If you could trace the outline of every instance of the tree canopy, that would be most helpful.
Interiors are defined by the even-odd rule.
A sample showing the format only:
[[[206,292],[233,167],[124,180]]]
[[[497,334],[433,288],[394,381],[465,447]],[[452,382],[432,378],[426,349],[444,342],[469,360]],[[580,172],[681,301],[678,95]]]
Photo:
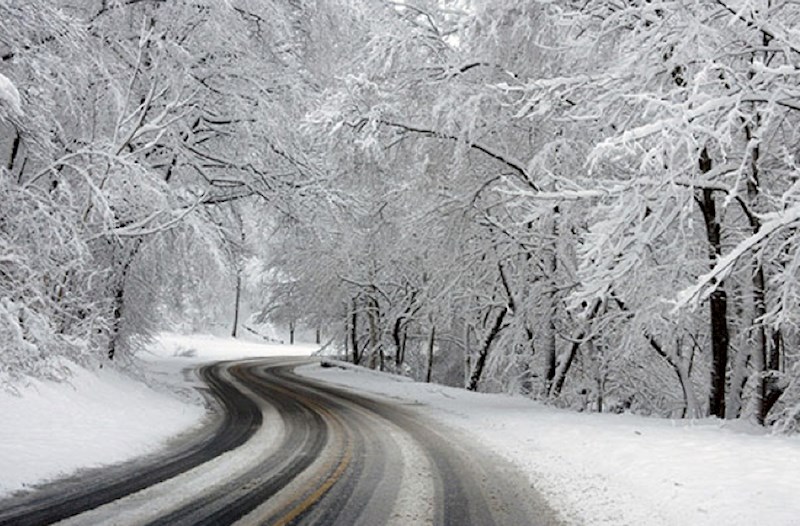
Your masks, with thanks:
[[[169,324],[227,318],[243,290],[252,324],[268,321],[317,330],[322,342],[354,362],[475,390],[515,392],[579,410],[636,412],[671,417],[748,418],[789,431],[800,429],[800,302],[798,152],[800,109],[800,7],[776,0],[694,0],[673,5],[639,1],[366,1],[327,2],[100,1],[10,2],[0,5],[0,342],[7,375],[53,374],[60,358],[99,360],[136,347],[136,341]]]

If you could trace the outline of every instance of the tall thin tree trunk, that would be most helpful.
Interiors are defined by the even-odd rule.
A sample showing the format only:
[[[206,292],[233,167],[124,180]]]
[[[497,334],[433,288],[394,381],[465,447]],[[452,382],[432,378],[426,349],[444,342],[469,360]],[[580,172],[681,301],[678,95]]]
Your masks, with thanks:
[[[470,374],[471,374],[472,366],[471,362],[472,358],[471,329],[469,325],[464,319],[463,337],[464,359],[463,365],[464,365],[463,373],[464,385],[468,385]]]
[[[554,321],[553,319],[554,313],[551,312],[548,316],[544,323],[545,330],[542,340],[542,348],[544,363],[543,362],[544,376],[544,382],[542,396],[546,397],[547,393],[551,392],[554,381],[556,377],[556,334]]]
[[[233,258],[236,270],[235,308],[233,324],[231,336],[235,338],[238,334],[238,327],[240,314],[242,281],[242,268],[241,253]],[[239,226],[241,247],[240,250],[244,250],[246,238],[242,219],[240,215],[232,208],[233,213]],[[168,170],[166,179],[168,182],[171,175],[171,171],[176,161],[176,157],[173,157],[172,164]]]
[[[688,354],[681,351],[680,362],[680,373],[684,387],[685,385],[687,400],[687,416],[690,418],[698,418],[702,417],[701,405],[698,400],[691,377],[694,364],[695,351],[700,349],[696,344],[694,336],[692,336],[693,343],[689,348]]]
[[[349,313],[350,312],[346,311],[344,317],[344,322],[343,339],[344,353],[345,361],[349,355],[350,357],[350,328]]]
[[[572,343],[566,353],[561,359],[556,370],[552,384],[548,394],[549,398],[558,398],[563,388],[568,373],[581,344],[586,335],[590,331],[586,328],[582,328],[577,331],[572,339]],[[587,322],[590,324],[597,315],[602,307],[606,304],[599,299],[595,299]],[[626,309],[623,303],[617,299],[621,309]]]
[[[699,410],[698,406],[691,382],[691,372],[682,356],[680,337],[676,341],[676,352],[677,360],[665,352],[659,342],[651,335],[645,334],[650,345],[665,362],[672,368],[675,373],[682,391],[684,405],[682,417],[695,418],[699,416]]]
[[[382,347],[380,344],[380,336],[378,331],[379,323],[379,306],[377,300],[372,296],[368,297],[369,307],[368,311],[369,333],[369,367],[374,369],[378,366],[382,372],[384,368],[384,359]]]
[[[240,310],[241,288],[241,272],[237,270],[236,282],[235,295],[234,316],[231,335],[235,339],[238,335],[238,329]]]
[[[13,170],[21,142],[21,138],[19,130],[15,129],[15,135],[13,140],[9,158],[7,164],[7,168],[9,172]]]
[[[585,331],[581,331],[573,341],[558,367],[548,396],[553,399],[558,398],[562,391],[565,380],[580,346],[580,342],[585,336]]]
[[[555,320],[557,305],[557,298],[555,278],[558,268],[557,248],[558,234],[558,222],[559,208],[554,206],[551,229],[552,247],[548,249],[549,285],[551,289],[547,294],[547,310],[545,314],[544,331],[541,348],[543,355],[544,382],[542,394],[543,399],[551,392],[556,373],[556,357],[557,349]]]
[[[521,363],[523,370],[521,377],[520,387],[522,394],[528,396],[534,394],[534,374],[533,362],[536,356],[536,350],[534,334],[530,327],[526,325],[525,332],[527,339],[527,344],[521,351],[522,356]]]
[[[403,351],[403,359],[401,363],[401,364],[404,363],[404,360],[406,352],[408,340],[408,337],[407,328],[403,330],[402,338],[401,347]]]
[[[426,378],[426,382],[429,383],[431,382],[434,355],[435,335],[435,325],[432,325],[428,344],[427,367]]]
[[[767,370],[768,340],[765,327],[762,319],[766,314],[765,289],[764,273],[763,266],[756,262],[756,267],[752,278],[754,303],[753,307],[754,338],[753,361],[755,384],[754,388],[755,418],[757,423],[763,425],[766,415],[766,406],[765,402],[767,397],[765,375]]]
[[[398,317],[395,321],[392,334],[395,346],[395,365],[398,369],[404,362],[405,348],[404,350],[405,340],[403,326],[403,317]]]
[[[491,328],[483,344],[479,350],[478,355],[467,386],[467,389],[471,391],[477,391],[491,346],[494,341],[501,331],[504,320],[509,311],[504,307],[499,311]]]
[[[125,275],[123,275],[115,289],[114,293],[111,328],[107,357],[111,360],[115,359],[119,346],[119,337],[121,330],[121,322],[124,310]]]
[[[595,345],[594,340],[590,339],[587,343],[587,354],[591,363],[591,367],[594,378],[595,388],[593,404],[592,408],[594,412],[603,413],[604,396],[605,380],[602,368],[602,345]]]
[[[350,332],[352,348],[352,360],[355,365],[360,364],[361,356],[358,346],[358,321],[357,302],[355,297],[352,302]]]
[[[770,410],[783,391],[776,388],[773,372],[777,372],[779,368],[779,339],[774,338],[774,333],[769,337],[763,319],[767,312],[766,297],[766,279],[764,266],[760,260],[754,259],[752,264],[753,308],[753,327],[755,334],[754,341],[753,360],[755,384],[754,388],[755,398],[755,418],[758,424],[763,425]],[[760,155],[759,145],[752,148],[750,168],[751,172],[747,184],[748,207],[745,211],[753,233],[757,233],[761,227],[761,221],[754,211],[758,206],[760,171],[759,163]],[[745,127],[747,141],[754,139],[749,125]],[[760,115],[756,112],[755,123],[760,124]]]
[[[712,361],[709,398],[709,411],[711,415],[720,418],[725,418],[726,398],[726,375],[728,362],[729,336],[727,318],[727,295],[723,284],[721,281],[710,297],[709,302],[712,354]],[[697,199],[705,222],[709,254],[709,264],[713,268],[722,253],[721,246],[721,226],[716,215],[716,205],[712,189],[702,189]],[[712,160],[704,147],[699,160],[699,168],[702,173],[708,173],[712,168]]]
[[[129,253],[124,256],[121,269],[115,285],[111,325],[111,329],[109,337],[107,356],[112,361],[119,350],[119,341],[121,330],[121,326],[125,308],[124,299],[126,283],[131,266],[141,246],[142,242],[142,238],[136,238],[133,242]]]
[[[767,396],[765,378],[767,366],[769,344],[763,318],[766,314],[766,284],[764,268],[760,261],[754,259],[753,264],[751,283],[753,288],[753,317],[751,325],[754,332],[754,348],[752,353],[752,363],[755,370],[752,376],[755,381],[754,391],[755,419],[757,423],[763,424],[766,416],[765,401]],[[759,191],[759,164],[760,150],[756,145],[751,152],[750,167],[750,176],[746,182],[748,202],[744,211],[748,218],[752,232],[757,233],[761,226],[761,221],[753,212],[750,207],[757,207],[757,203]],[[753,138],[751,127],[746,124],[745,129],[746,139],[750,142]],[[756,125],[761,120],[756,112]]]
[[[783,372],[785,368],[783,336],[781,329],[772,329],[771,334],[772,343],[768,363],[769,369],[778,372]]]
[[[786,388],[785,385],[779,385],[779,375],[783,369],[783,363],[782,359],[784,352],[783,348],[784,346],[782,332],[778,329],[773,329],[771,335],[771,346],[767,365],[768,375],[765,379],[765,385],[764,416],[768,415],[773,406],[783,394]]]

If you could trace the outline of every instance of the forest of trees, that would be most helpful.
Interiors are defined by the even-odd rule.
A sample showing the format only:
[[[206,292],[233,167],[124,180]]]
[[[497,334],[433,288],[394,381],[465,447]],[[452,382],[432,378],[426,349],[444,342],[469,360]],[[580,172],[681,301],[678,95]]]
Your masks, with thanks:
[[[230,324],[241,300],[254,323],[268,321],[319,331],[324,344],[355,363],[473,390],[516,393],[575,410],[636,413],[676,418],[744,418],[790,433],[800,428],[800,4],[778,0],[697,0],[668,4],[639,0],[326,0],[2,0],[0,9],[0,382],[8,386],[26,376],[60,376],[62,359],[91,362],[131,360],[147,337],[164,328],[203,330],[215,319]]]

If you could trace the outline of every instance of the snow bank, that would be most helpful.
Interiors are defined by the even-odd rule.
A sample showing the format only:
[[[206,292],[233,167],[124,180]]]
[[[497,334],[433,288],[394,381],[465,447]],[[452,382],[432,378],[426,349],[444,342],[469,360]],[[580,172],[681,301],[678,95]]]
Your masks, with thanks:
[[[520,467],[568,524],[607,525],[741,525],[764,524],[789,526],[800,524],[800,439],[765,435],[758,428],[740,428],[714,420],[676,422],[625,415],[580,414],[553,409],[523,398],[474,393],[459,389],[413,382],[408,379],[352,367],[326,369],[312,364],[297,370],[302,375],[422,405],[420,411],[454,428],[470,433],[486,446]]]
[[[308,355],[319,347],[312,345],[276,345],[202,335],[186,336],[164,333],[143,357],[144,376],[164,388],[156,389],[110,368],[90,370],[70,364],[72,376],[68,383],[31,380],[27,386],[19,389],[19,397],[0,390],[0,496],[85,468],[121,462],[156,451],[164,446],[168,439],[200,425],[205,415],[199,396],[187,397],[178,395],[202,384],[197,378],[185,373],[186,369],[211,361],[267,356]]]
[[[199,423],[205,412],[202,406],[188,403],[166,393],[156,391],[142,383],[111,369],[89,370],[72,365],[70,383],[33,380],[19,392],[21,397],[0,391],[0,414],[3,420],[0,430],[0,495],[7,494],[33,484],[67,474],[81,468],[98,466],[123,461],[155,451],[169,438]]]

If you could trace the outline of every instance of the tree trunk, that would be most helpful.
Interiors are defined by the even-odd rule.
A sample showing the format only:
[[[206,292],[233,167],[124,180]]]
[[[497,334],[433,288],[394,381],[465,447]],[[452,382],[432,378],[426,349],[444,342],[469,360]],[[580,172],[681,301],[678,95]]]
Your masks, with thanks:
[[[467,389],[471,391],[477,391],[482,375],[491,345],[502,330],[502,325],[509,310],[504,307],[499,311],[491,328],[482,346],[479,350],[477,358],[468,384]]]
[[[471,373],[472,367],[471,361],[472,357],[471,332],[470,325],[464,320],[463,342],[464,354],[464,364],[463,374],[464,386],[468,385],[469,379]]]
[[[234,316],[232,329],[231,334],[232,338],[236,338],[238,334],[238,327],[240,310],[241,288],[241,272],[237,270],[236,282],[235,295]]]
[[[345,308],[344,317],[343,315],[344,323],[343,331],[342,333],[343,339],[344,357],[346,361],[350,355],[350,313],[348,308]]]
[[[369,333],[369,367],[374,370],[377,366],[382,372],[384,369],[384,357],[379,334],[379,317],[380,315],[378,302],[373,296],[368,297],[369,307],[368,311]]]
[[[691,382],[690,367],[686,366],[681,354],[681,343],[679,338],[676,342],[676,352],[677,360],[665,352],[659,342],[652,335],[644,334],[653,350],[672,368],[675,373],[682,391],[684,406],[682,417],[696,418],[700,416],[697,402]]]
[[[499,311],[483,345],[480,350],[467,387],[468,390],[476,391],[478,387],[492,343],[503,329],[503,323],[507,315],[515,310],[515,301],[508,282],[503,264],[498,261],[498,270],[500,281],[506,296],[506,305]]]
[[[761,260],[754,258],[752,263],[753,309],[754,350],[752,354],[755,380],[754,393],[754,416],[757,423],[763,425],[769,412],[783,392],[777,385],[776,379],[780,366],[781,339],[779,330],[774,330],[769,334],[762,318],[767,314],[766,295],[767,277]],[[760,146],[755,146],[751,152],[750,176],[747,182],[748,205],[743,207],[753,233],[757,233],[761,227],[761,221],[756,213],[758,206],[760,171],[759,163],[760,155]],[[748,142],[754,138],[749,125],[745,129]],[[755,119],[756,124],[760,124],[761,118],[757,112]]]
[[[765,419],[774,405],[783,394],[786,388],[785,386],[779,383],[780,374],[782,369],[781,364],[781,357],[783,353],[783,338],[780,329],[773,329],[771,337],[772,342],[768,358],[767,369],[767,374],[764,380],[765,388],[763,414]]]
[[[769,344],[766,329],[763,322],[763,317],[766,313],[766,284],[764,266],[755,258],[753,264],[751,284],[753,288],[753,318],[751,324],[754,335],[754,348],[752,354],[752,362],[755,370],[753,375],[754,381],[754,416],[757,423],[763,425],[765,417],[766,384],[765,380],[769,350]],[[742,206],[749,221],[752,232],[757,233],[761,226],[761,221],[753,212],[753,207],[757,207],[758,194],[759,168],[758,164],[760,155],[760,148],[756,145],[752,150],[750,162],[750,176],[747,181],[747,190],[748,204]],[[745,128],[746,139],[750,142],[753,138],[751,128],[748,124]],[[756,124],[760,123],[760,116],[756,114]]]
[[[691,378],[694,364],[695,351],[700,349],[696,344],[694,337],[692,335],[693,344],[690,348],[688,355],[681,352],[679,372],[686,396],[687,402],[687,408],[685,416],[689,418],[698,418],[702,417],[702,409],[697,397]]]
[[[756,261],[755,270],[752,278],[754,303],[753,308],[753,323],[754,337],[753,362],[755,383],[754,388],[754,416],[757,423],[763,426],[766,416],[766,400],[767,396],[765,376],[767,370],[768,348],[768,340],[766,330],[763,321],[763,317],[766,313],[764,271],[762,266]]]
[[[292,320],[292,322],[289,322],[289,344],[293,346],[295,339],[295,324]]]
[[[124,297],[127,278],[132,264],[141,246],[142,242],[142,238],[136,238],[132,243],[131,251],[123,257],[121,269],[115,285],[111,325],[107,355],[110,360],[113,360],[117,353],[119,346],[119,339],[121,328],[121,324],[124,313]]]
[[[773,342],[772,345],[769,360],[769,369],[779,372],[785,372],[785,363],[784,340],[782,331],[779,329],[773,329],[771,337]]]
[[[542,394],[543,399],[551,392],[556,373],[556,356],[557,350],[555,320],[557,306],[556,283],[555,278],[558,268],[557,250],[558,230],[558,221],[559,207],[554,207],[551,230],[552,240],[552,247],[548,249],[549,285],[552,289],[547,295],[548,300],[544,323],[545,331],[542,340],[544,382]]]
[[[436,326],[432,325],[429,339],[428,348],[426,380],[427,384],[431,382],[433,363],[434,354],[435,336],[435,327]]]
[[[402,336],[402,340],[401,345],[403,352],[403,364],[404,362],[405,354],[407,347],[408,338],[407,329],[404,329]]]
[[[237,337],[241,304],[243,256],[243,252],[246,245],[246,237],[245,230],[242,218],[240,214],[235,208],[230,207],[239,229],[240,244],[237,250],[233,251],[234,255],[234,263],[236,271],[235,309],[234,321],[232,331],[232,337]],[[176,157],[173,157],[173,164],[168,170],[166,180],[168,181],[171,176],[171,171],[176,161]]]
[[[352,360],[354,365],[359,365],[361,358],[358,346],[358,320],[357,303],[356,299],[353,299],[352,304],[350,332],[352,348]]]
[[[710,297],[709,302],[712,354],[712,361],[709,400],[709,413],[719,418],[725,418],[726,398],[726,374],[728,362],[729,336],[727,318],[727,296],[723,283],[720,282]],[[716,216],[716,205],[714,199],[713,191],[709,189],[702,189],[697,199],[705,222],[709,253],[709,264],[712,269],[721,255],[721,226]],[[699,160],[699,168],[702,173],[708,173],[712,168],[712,162],[705,147]]]
[[[567,374],[569,371],[576,355],[582,339],[585,337],[585,331],[581,331],[574,340],[566,354],[562,359],[557,370],[548,396],[552,399],[558,398],[563,388]]]
[[[15,129],[15,135],[13,140],[9,158],[7,164],[7,168],[9,172],[13,171],[15,163],[16,158],[18,154],[21,142],[21,137],[19,131]]]
[[[545,322],[545,332],[542,339],[543,343],[542,348],[544,363],[543,362],[544,378],[544,382],[542,395],[545,397],[551,392],[554,381],[556,377],[556,334],[554,321],[553,318],[554,314],[552,311]]]
[[[548,394],[550,398],[557,398],[562,391],[564,383],[582,341],[586,336],[588,329],[585,328],[578,331],[576,336],[572,338],[572,342],[566,354],[561,360],[554,374],[553,382]],[[589,325],[597,315],[605,303],[599,299],[595,299],[587,322]],[[615,298],[621,309],[626,311],[626,308],[620,300]]]
[[[683,416],[690,419],[699,418],[701,416],[701,411],[691,380],[690,374],[687,368],[682,365],[678,367],[677,372],[685,401],[686,409]]]
[[[115,288],[114,294],[111,327],[111,331],[107,356],[110,360],[114,359],[118,350],[119,342],[119,336],[121,328],[121,324],[124,308],[125,275],[124,274]]]
[[[527,338],[526,347],[522,349],[521,354],[523,354],[521,361],[523,369],[520,386],[521,391],[523,395],[530,396],[534,394],[534,373],[533,362],[536,357],[536,351],[534,334],[530,327],[526,326],[525,333]]]
[[[727,297],[724,290],[716,290],[710,298],[710,310],[712,341],[712,361],[711,388],[709,396],[709,411],[711,415],[720,418],[725,418],[726,373],[727,369],[729,338],[727,324]]]
[[[395,346],[395,365],[398,369],[403,364],[404,360],[405,349],[404,348],[405,340],[402,333],[403,331],[403,317],[398,317],[395,322],[392,333]]]

